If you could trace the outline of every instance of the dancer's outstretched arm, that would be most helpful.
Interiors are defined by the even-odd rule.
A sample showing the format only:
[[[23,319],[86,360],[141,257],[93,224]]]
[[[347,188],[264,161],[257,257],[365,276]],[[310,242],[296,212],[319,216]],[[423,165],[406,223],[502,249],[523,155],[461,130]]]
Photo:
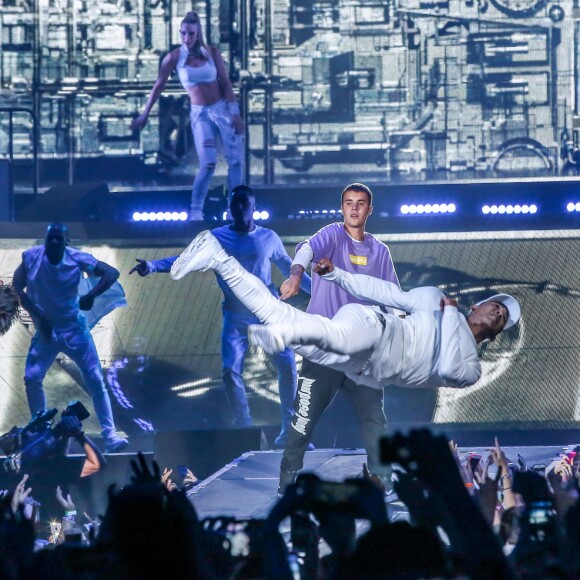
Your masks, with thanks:
[[[393,283],[371,276],[360,274],[352,274],[334,266],[328,259],[324,259],[319,262],[318,269],[325,279],[333,281],[346,291],[359,299],[381,306],[388,306],[402,310],[408,313],[418,310],[425,299],[425,295],[413,291],[407,292],[402,291]],[[441,295],[440,290],[432,289]]]

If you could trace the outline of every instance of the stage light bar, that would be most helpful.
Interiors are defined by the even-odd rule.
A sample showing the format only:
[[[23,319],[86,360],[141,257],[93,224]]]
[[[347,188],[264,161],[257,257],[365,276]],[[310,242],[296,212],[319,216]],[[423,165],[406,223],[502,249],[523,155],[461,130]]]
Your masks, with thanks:
[[[342,214],[341,210],[332,209],[328,209],[306,210],[300,209],[294,214],[287,215],[289,219],[335,219],[341,216]]]
[[[567,204],[566,208],[568,212],[580,212],[580,202],[573,203],[575,202],[571,202]]]
[[[270,215],[268,211],[264,210],[260,211],[256,210],[253,214],[253,219],[256,221],[265,221],[269,219]]]
[[[183,211],[179,212],[175,211],[156,211],[158,212],[150,211],[136,211],[131,215],[134,222],[142,222],[169,221],[167,222],[187,221],[188,217],[187,212]]]
[[[487,204],[482,206],[481,210],[484,215],[509,215],[516,214],[514,215],[525,214],[536,214],[539,208],[534,204],[493,204],[489,205]]]
[[[405,204],[400,207],[400,213],[404,215],[423,215],[444,214],[455,213],[457,209],[456,205],[453,203],[427,203],[425,204],[421,203],[419,204]]]

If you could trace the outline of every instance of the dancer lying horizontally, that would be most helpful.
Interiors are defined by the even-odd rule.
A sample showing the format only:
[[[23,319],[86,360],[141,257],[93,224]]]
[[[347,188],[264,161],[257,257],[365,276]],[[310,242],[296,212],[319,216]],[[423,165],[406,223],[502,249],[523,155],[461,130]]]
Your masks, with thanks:
[[[502,331],[516,324],[520,316],[520,309],[516,299],[506,294],[495,295],[471,307],[470,315],[466,318],[458,312],[455,300],[449,299],[436,287],[423,287],[404,292],[391,283],[364,275],[353,275],[334,267],[328,259],[321,260],[314,270],[355,296],[378,306],[388,306],[405,311],[410,315],[403,319],[382,312],[374,307],[355,304],[344,305],[332,319],[308,314],[296,309],[274,297],[260,280],[242,268],[236,260],[228,255],[208,230],[199,234],[173,264],[170,276],[177,281],[192,271],[214,270],[230,287],[239,300],[266,325],[251,325],[249,333],[250,344],[262,347],[267,353],[278,352],[289,346],[307,359],[341,370],[356,382],[376,388],[389,384],[408,387],[464,387],[474,384],[482,374],[476,346],[484,340],[492,340]]]

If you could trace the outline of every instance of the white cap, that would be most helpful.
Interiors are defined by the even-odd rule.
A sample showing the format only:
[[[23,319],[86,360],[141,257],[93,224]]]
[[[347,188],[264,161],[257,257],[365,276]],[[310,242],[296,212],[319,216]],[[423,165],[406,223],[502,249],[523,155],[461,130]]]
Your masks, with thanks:
[[[504,331],[516,324],[519,320],[521,314],[521,310],[519,304],[515,298],[507,294],[497,294],[479,302],[475,305],[480,305],[487,302],[498,302],[504,305],[508,311],[508,319],[503,329]]]

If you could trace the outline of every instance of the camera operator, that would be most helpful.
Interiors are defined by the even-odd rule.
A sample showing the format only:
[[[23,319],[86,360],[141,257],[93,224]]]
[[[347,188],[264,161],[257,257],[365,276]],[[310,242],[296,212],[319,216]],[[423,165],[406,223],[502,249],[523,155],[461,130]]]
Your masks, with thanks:
[[[49,462],[54,471],[54,461],[66,455],[70,438],[75,439],[82,448],[85,454],[85,461],[81,470],[80,477],[87,477],[97,472],[106,465],[106,461],[94,442],[83,433],[81,421],[88,417],[89,413],[79,401],[74,401],[62,413],[60,421],[52,428],[52,421],[57,413],[56,409],[38,413],[25,428],[14,427],[0,438],[0,446],[8,457],[4,462],[4,470],[18,472],[23,470],[29,473],[37,473]]]

